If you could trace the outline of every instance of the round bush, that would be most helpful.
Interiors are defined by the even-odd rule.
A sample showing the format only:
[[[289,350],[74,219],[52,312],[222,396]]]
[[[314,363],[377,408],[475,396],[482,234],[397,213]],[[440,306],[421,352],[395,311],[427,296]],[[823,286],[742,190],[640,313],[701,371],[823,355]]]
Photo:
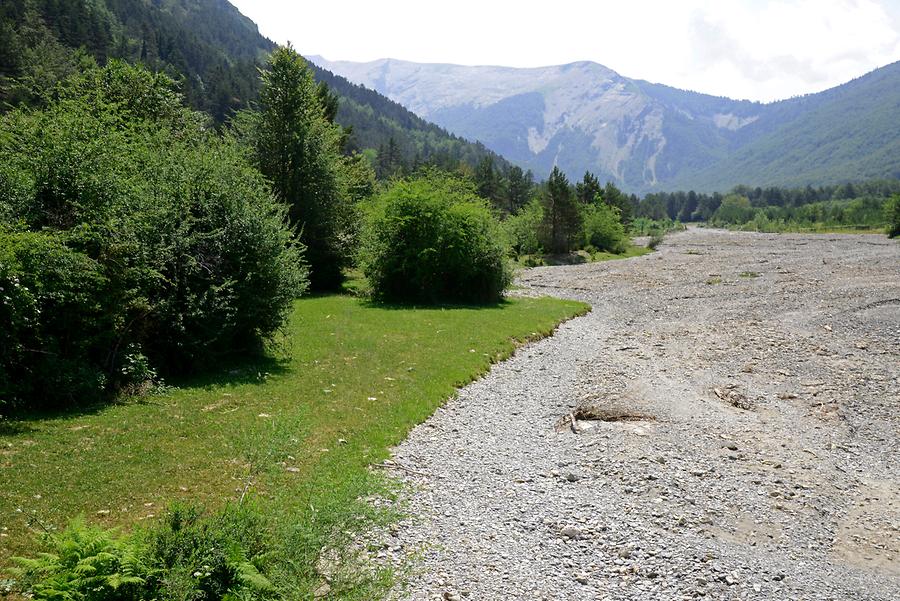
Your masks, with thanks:
[[[499,300],[511,280],[504,239],[498,222],[485,201],[477,197],[472,186],[466,182],[448,175],[429,173],[418,177],[396,182],[365,206],[361,238],[360,263],[376,298],[386,301],[435,303],[450,302],[493,302]]]
[[[184,119],[163,119],[138,98],[132,104],[101,96],[67,97],[37,112],[16,110],[0,118],[0,286],[13,293],[0,294],[0,399],[28,408],[91,403],[98,396],[134,384],[157,371],[165,375],[212,365],[220,356],[254,349],[282,325],[295,298],[306,289],[308,278],[301,247],[294,244],[284,207],[273,198],[261,174],[250,166],[245,152],[232,141],[205,129],[198,118],[184,109]],[[141,69],[115,64],[119,76],[144,81]],[[118,87],[119,93],[158,96],[138,85]]]
[[[597,250],[613,253],[623,253],[627,247],[627,237],[618,214],[618,210],[603,203],[599,203],[585,207],[583,217],[584,246],[591,246]]]

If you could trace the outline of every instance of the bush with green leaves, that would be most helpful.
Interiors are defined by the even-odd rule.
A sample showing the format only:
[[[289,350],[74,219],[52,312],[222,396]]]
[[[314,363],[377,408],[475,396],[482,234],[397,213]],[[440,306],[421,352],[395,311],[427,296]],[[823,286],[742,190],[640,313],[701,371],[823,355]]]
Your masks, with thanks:
[[[56,398],[64,396],[66,401],[96,399],[104,392],[108,381],[105,351],[113,346],[116,340],[114,312],[107,309],[109,282],[99,262],[67,245],[75,236],[51,231],[30,232],[0,228],[0,325],[0,398],[8,403],[23,398]]]
[[[894,196],[886,201],[884,207],[884,217],[888,224],[887,229],[888,236],[892,238],[900,236],[900,196]]]
[[[741,224],[750,220],[754,217],[755,211],[747,197],[737,194],[728,194],[722,201],[719,207],[712,216],[711,221],[714,225],[726,225]]]
[[[0,287],[28,286],[0,306],[5,347],[0,352],[0,400],[24,407],[85,403],[156,371],[171,373],[192,370],[225,354],[252,349],[281,326],[294,298],[306,289],[307,275],[302,253],[286,223],[286,209],[275,200],[239,145],[204,128],[204,118],[183,108],[170,80],[115,61],[102,70],[79,76],[60,91],[59,99],[40,111],[15,110],[0,119],[0,216],[5,224],[0,241]]]
[[[539,231],[543,218],[543,208],[541,202],[535,198],[526,204],[516,213],[507,217],[502,223],[502,227],[511,250],[517,256],[542,254],[543,250],[539,238]]]
[[[232,505],[212,516],[204,516],[198,506],[173,506],[162,523],[144,535],[146,562],[154,568],[155,577],[148,580],[154,597],[175,601],[215,601],[221,599],[254,599],[271,598],[276,586],[261,572],[266,566],[266,553],[271,544],[268,526],[252,505]]]
[[[618,254],[626,251],[628,240],[617,209],[602,202],[585,205],[582,210],[583,245],[586,248]]]
[[[371,286],[374,297],[386,301],[437,303],[450,302],[493,302],[500,299],[511,280],[506,247],[499,223],[486,202],[477,196],[471,183],[450,175],[429,172],[416,177],[397,181],[365,205],[361,235],[360,264]]]

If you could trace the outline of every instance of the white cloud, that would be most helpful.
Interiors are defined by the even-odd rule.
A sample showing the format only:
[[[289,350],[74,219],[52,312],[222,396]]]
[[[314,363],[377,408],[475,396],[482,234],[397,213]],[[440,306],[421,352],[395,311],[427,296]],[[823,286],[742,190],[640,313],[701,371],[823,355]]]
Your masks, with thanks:
[[[322,55],[330,59],[365,60],[388,57],[427,62],[536,66],[584,60],[599,62],[627,76],[719,95],[766,100],[823,90],[900,58],[900,8],[890,0],[678,0],[642,0],[620,1],[532,0],[510,1],[458,0],[451,2],[336,0],[312,3],[283,0],[231,0],[260,25],[261,32],[279,42],[292,41],[301,53]]]

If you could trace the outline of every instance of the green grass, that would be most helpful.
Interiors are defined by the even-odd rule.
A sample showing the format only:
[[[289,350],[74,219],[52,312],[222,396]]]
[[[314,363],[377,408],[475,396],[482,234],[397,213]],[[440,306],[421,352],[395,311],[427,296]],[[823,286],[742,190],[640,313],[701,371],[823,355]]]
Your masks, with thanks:
[[[624,253],[617,254],[600,251],[594,254],[592,258],[594,262],[598,262],[619,259],[624,259],[641,256],[651,253],[653,250],[647,247],[630,244]]]
[[[879,224],[853,225],[801,222],[776,222],[772,221],[761,225],[751,222],[743,224],[716,226],[739,231],[756,231],[764,233],[790,233],[813,234],[884,234],[887,226]]]
[[[580,264],[630,258],[641,256],[651,253],[653,250],[644,246],[629,244],[623,253],[613,253],[602,251],[597,251],[592,254],[584,250],[580,250],[560,255],[522,255],[514,263],[517,267],[524,268],[541,265],[558,266]]]
[[[32,554],[36,549],[34,535],[39,527],[60,528],[79,514],[96,525],[128,527],[156,520],[173,501],[198,502],[214,510],[248,491],[266,512],[301,528],[311,563],[321,548],[366,512],[357,499],[377,489],[379,481],[366,467],[387,458],[389,447],[401,441],[411,427],[427,418],[454,390],[486,372],[492,363],[511,354],[520,342],[549,334],[559,322],[587,311],[587,305],[554,299],[515,299],[487,307],[404,308],[377,306],[347,295],[314,297],[298,301],[278,353],[248,364],[225,366],[219,373],[184,383],[166,393],[85,412],[21,420],[0,425],[0,566],[7,566],[11,555]]]

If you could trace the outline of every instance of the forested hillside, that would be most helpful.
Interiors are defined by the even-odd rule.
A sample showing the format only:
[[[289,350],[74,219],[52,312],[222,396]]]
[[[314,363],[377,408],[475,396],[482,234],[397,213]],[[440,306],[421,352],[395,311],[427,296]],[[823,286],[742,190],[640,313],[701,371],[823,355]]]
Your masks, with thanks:
[[[78,71],[86,59],[104,64],[110,57],[143,63],[176,79],[189,105],[211,115],[217,123],[223,123],[237,110],[248,107],[258,94],[258,68],[266,54],[274,50],[275,44],[261,35],[256,25],[225,0],[5,0],[0,6],[0,107],[37,103],[60,80]],[[314,74],[340,96],[336,122],[352,130],[346,150],[369,150],[370,159],[381,149],[377,164],[380,175],[388,175],[423,162],[452,168],[461,162],[472,167],[489,155],[503,169],[507,163],[481,145],[467,142],[424,120],[377,93],[355,85],[316,66]]]
[[[736,183],[789,186],[822,185],[889,177],[900,178],[900,63],[893,63],[828,91],[765,105],[759,120],[744,128],[742,137],[736,139],[723,159],[703,169],[682,175],[673,186],[708,190],[725,188]]]

